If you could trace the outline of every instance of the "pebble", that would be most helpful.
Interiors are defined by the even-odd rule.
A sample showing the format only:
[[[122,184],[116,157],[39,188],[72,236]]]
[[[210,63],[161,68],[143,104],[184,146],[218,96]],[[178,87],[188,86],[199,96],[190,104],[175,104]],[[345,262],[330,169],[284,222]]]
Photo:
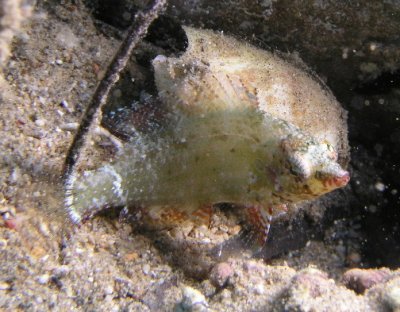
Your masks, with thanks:
[[[144,264],[142,270],[145,275],[148,275],[150,271],[150,265],[146,264]]]
[[[109,285],[104,289],[104,293],[105,295],[109,295],[113,294],[114,290],[114,288],[110,285]]]
[[[38,119],[35,121],[35,125],[39,127],[43,127],[46,123],[47,122],[43,119]]]
[[[38,228],[41,234],[47,237],[51,236],[50,235],[50,232],[48,227],[46,223],[40,222]]]
[[[7,241],[5,239],[1,238],[0,241],[0,250],[3,250],[7,248]]]
[[[306,297],[310,299],[314,299],[323,295],[326,294],[333,285],[330,282],[326,273],[318,270],[311,267],[309,267],[299,272],[293,277],[291,286],[294,294],[298,293],[302,293]]]
[[[42,275],[37,277],[37,282],[42,285],[46,284],[49,282],[50,276],[48,274],[44,274]]]
[[[382,283],[386,281],[390,278],[390,271],[387,269],[362,269],[354,268],[356,269],[351,269],[345,272],[342,279],[343,284],[348,288],[351,289],[357,293],[360,294],[364,293],[368,289],[377,284]]]
[[[65,123],[61,125],[60,124],[60,129],[64,131],[74,131],[78,129],[79,127],[79,123],[75,122],[71,122],[73,123]]]
[[[232,298],[232,292],[230,290],[226,289],[225,289],[221,291],[220,295],[219,295],[222,300],[231,300]]]
[[[43,303],[43,298],[41,296],[37,296],[36,298],[35,296],[35,301],[38,305],[39,304]]]
[[[9,290],[10,288],[10,284],[6,282],[0,282],[0,291]]]
[[[74,111],[70,106],[68,102],[66,100],[62,100],[60,103],[60,106],[64,108],[68,113],[73,113]]]
[[[206,299],[204,295],[199,291],[193,288],[188,286],[183,286],[182,291],[183,297],[181,302],[179,303],[175,309],[175,312],[183,312],[190,311],[203,312],[208,311],[208,304]]]
[[[259,283],[254,286],[254,290],[255,294],[260,295],[261,295],[265,294],[266,290],[263,284]]]
[[[21,178],[22,174],[21,176],[21,171],[18,167],[14,167],[16,168],[13,168],[12,172],[8,180],[10,184],[14,184],[18,182]]]
[[[78,247],[78,248],[75,249],[75,253],[79,255],[84,253],[86,251],[83,249]]]
[[[377,182],[375,185],[375,189],[381,192],[383,192],[385,189],[385,184],[384,184],[381,182]]]
[[[3,222],[6,228],[14,230],[18,230],[22,222],[21,218],[17,217],[11,217]]]
[[[212,284],[216,287],[220,287],[220,288],[226,285],[229,280],[233,275],[234,271],[230,264],[225,262],[221,262],[214,266],[211,271],[210,274],[209,278]]]

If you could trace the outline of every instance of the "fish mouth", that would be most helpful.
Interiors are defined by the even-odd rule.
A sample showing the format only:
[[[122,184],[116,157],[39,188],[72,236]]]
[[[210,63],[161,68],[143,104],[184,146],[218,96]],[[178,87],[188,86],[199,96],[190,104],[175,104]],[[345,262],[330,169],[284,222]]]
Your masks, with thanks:
[[[348,171],[342,170],[341,171],[341,172],[332,177],[327,178],[323,183],[324,186],[330,189],[345,187],[348,183],[350,180],[350,175]]]
[[[334,177],[333,177],[326,182],[328,182],[327,184],[331,186],[334,186],[338,188],[346,186],[350,180],[350,173],[344,170],[340,174]]]

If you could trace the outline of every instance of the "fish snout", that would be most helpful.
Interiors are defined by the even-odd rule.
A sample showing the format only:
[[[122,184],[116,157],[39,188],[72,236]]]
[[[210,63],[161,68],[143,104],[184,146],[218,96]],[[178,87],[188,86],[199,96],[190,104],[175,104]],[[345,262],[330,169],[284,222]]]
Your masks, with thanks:
[[[335,176],[331,178],[328,184],[333,185],[339,188],[347,185],[350,179],[350,175],[348,171],[344,170],[340,170],[342,171]]]

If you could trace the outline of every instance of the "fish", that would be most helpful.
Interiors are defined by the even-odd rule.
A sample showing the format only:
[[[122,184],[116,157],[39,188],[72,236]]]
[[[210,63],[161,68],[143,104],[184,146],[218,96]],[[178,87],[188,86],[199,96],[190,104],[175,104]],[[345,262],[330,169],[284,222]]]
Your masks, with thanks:
[[[159,55],[153,60],[154,76],[158,92],[157,99],[150,109],[163,111],[153,120],[148,119],[147,126],[138,128],[124,145],[121,153],[112,161],[92,170],[75,171],[67,178],[65,202],[68,214],[73,223],[78,224],[104,209],[115,207],[136,207],[150,219],[174,226],[186,220],[205,224],[209,223],[215,206],[226,202],[240,207],[257,233],[257,241],[261,246],[266,242],[271,222],[276,217],[286,212],[288,204],[294,204],[317,198],[338,188],[346,186],[351,176],[341,165],[338,150],[342,154],[347,141],[341,137],[346,130],[330,131],[328,124],[324,132],[318,127],[301,127],[317,116],[283,118],[295,103],[286,104],[280,93],[281,108],[277,109],[276,99],[263,97],[270,86],[259,86],[256,79],[250,80],[249,75],[256,59],[253,54],[261,53],[265,57],[275,58],[227,36],[218,41],[220,34],[185,27],[189,42],[188,52],[178,58]],[[231,48],[235,46],[252,51],[250,59],[242,60],[243,55],[217,52],[212,52],[221,40],[225,40]],[[313,81],[318,90],[320,98],[326,97],[326,91]],[[321,104],[324,109],[308,108],[305,113],[315,110],[320,114],[328,105]],[[198,45],[207,45],[198,56],[192,54],[199,49]],[[305,80],[314,81],[299,71]],[[272,108],[265,108],[269,98]],[[284,63],[278,58],[280,71]],[[331,111],[342,113],[336,106]],[[264,77],[260,81],[267,83],[268,79]],[[207,49],[210,55],[203,55]]]

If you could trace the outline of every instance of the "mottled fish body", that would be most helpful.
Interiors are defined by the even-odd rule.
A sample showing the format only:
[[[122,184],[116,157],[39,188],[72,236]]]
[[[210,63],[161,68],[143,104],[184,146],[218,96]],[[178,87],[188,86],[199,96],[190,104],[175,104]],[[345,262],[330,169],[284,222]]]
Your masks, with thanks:
[[[69,205],[71,217],[79,222],[80,216],[86,216],[105,207],[116,206],[174,206],[184,210],[196,209],[202,205],[226,202],[253,205],[273,206],[281,203],[284,197],[291,202],[300,201],[320,195],[330,190],[322,188],[313,193],[313,187],[318,185],[318,181],[312,181],[311,176],[316,174],[325,175],[325,179],[332,178],[335,174],[346,175],[329,151],[334,151],[325,143],[320,143],[293,125],[258,110],[239,108],[227,111],[215,111],[200,115],[187,114],[178,110],[169,120],[168,126],[149,136],[140,134],[125,146],[124,152],[117,160],[94,171],[86,172],[78,179],[72,176],[69,187],[71,193]],[[319,159],[293,158],[297,151],[306,154],[312,152],[320,157]],[[302,174],[307,174],[303,182],[295,180],[302,178]],[[294,144],[291,150],[286,149],[290,144]],[[306,173],[306,166],[311,172]],[[300,183],[304,189],[299,189]]]
[[[104,208],[119,206],[139,207],[146,210],[151,217],[162,219],[175,214],[187,219],[219,203],[233,203],[245,208],[251,215],[251,219],[262,233],[261,240],[265,241],[272,215],[285,211],[285,203],[295,203],[314,198],[347,184],[350,175],[338,163],[338,150],[346,160],[347,142],[344,129],[335,130],[333,123],[326,123],[325,133],[317,119],[321,113],[330,112],[332,119],[339,118],[342,113],[336,104],[330,107],[331,97],[312,108],[313,95],[322,100],[327,93],[314,81],[307,97],[299,102],[284,97],[294,91],[285,89],[287,82],[279,84],[285,73],[284,61],[251,47],[246,59],[233,51],[213,53],[212,47],[217,48],[220,35],[210,32],[185,28],[189,41],[189,50],[180,58],[156,57],[153,62],[156,83],[160,98],[167,111],[152,131],[137,131],[124,147],[120,156],[112,162],[95,170],[72,174],[67,182],[66,204],[71,219],[76,223]],[[304,105],[304,113],[319,112],[313,116],[284,116]],[[290,65],[293,73],[303,77],[299,80],[306,85],[312,78]],[[245,51],[247,47],[228,37],[224,44]],[[258,57],[265,57],[262,61],[264,68],[258,70],[254,64]],[[276,80],[265,76],[275,70],[278,74]],[[274,110],[265,106],[269,100]],[[319,125],[307,125],[314,121]],[[194,55],[200,49],[199,56]],[[330,116],[323,116],[324,121]]]

